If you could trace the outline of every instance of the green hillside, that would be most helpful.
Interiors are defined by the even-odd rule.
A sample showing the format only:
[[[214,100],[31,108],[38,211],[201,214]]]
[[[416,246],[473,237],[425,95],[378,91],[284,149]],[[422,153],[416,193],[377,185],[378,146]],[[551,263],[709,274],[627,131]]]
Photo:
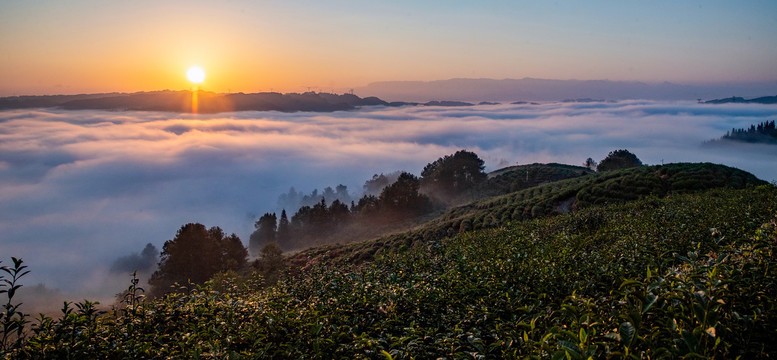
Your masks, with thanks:
[[[647,166],[595,173],[533,187],[497,197],[492,197],[450,209],[440,216],[409,231],[386,236],[376,240],[342,245],[329,245],[308,249],[290,258],[293,267],[307,267],[307,262],[329,261],[347,263],[355,263],[371,260],[375,253],[386,247],[394,248],[420,242],[428,242],[472,230],[504,226],[513,222],[563,213],[596,205],[621,203],[649,196],[662,197],[675,194],[690,193],[716,188],[742,189],[767,183],[744,171],[722,165],[706,163],[679,163],[665,165]]]
[[[534,358],[573,359],[604,358],[771,358],[777,351],[773,340],[777,327],[777,189],[740,170],[714,164],[670,164],[591,174],[535,187],[449,210],[445,215],[412,231],[359,243],[314,248],[287,259],[287,272],[275,286],[268,286],[260,272],[222,273],[202,286],[182,286],[163,298],[143,301],[134,285],[129,287],[125,306],[101,316],[91,302],[65,306],[62,318],[34,320],[23,341],[16,343],[4,333],[0,357],[12,359],[39,358],[159,358],[410,359],[443,358],[447,359]],[[2,325],[14,323],[5,317]]]
[[[221,275],[203,287],[183,289],[158,301],[136,304],[109,316],[95,317],[83,306],[59,321],[44,321],[22,348],[11,348],[5,358],[278,358],[399,359],[422,358],[654,358],[677,357],[718,358],[770,358],[777,350],[773,338],[777,327],[777,259],[774,249],[777,238],[777,188],[767,185],[743,190],[721,189],[662,198],[650,197],[623,204],[593,206],[565,215],[513,222],[499,228],[470,232],[450,238],[378,252],[373,263],[356,266],[318,264],[272,288],[263,288],[255,275]]]
[[[425,235],[433,237],[435,233],[440,235],[476,229],[502,226],[512,221],[527,219],[556,214],[566,213],[572,210],[599,204],[616,203],[634,200],[647,196],[664,196],[722,187],[737,189],[766,184],[751,174],[731,167],[707,163],[682,163],[657,166],[646,166],[592,174],[533,187],[502,196],[495,197],[452,209],[424,229]]]

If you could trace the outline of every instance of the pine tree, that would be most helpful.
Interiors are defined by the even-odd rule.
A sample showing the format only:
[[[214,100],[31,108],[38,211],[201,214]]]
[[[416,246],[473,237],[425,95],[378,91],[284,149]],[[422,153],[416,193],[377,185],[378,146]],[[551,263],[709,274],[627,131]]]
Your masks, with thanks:
[[[285,209],[283,209],[281,215],[278,225],[277,234],[277,241],[281,249],[285,249],[287,252],[291,247],[291,230],[290,223],[287,217]]]
[[[268,243],[277,241],[276,240],[277,218],[275,213],[265,213],[255,224],[256,230],[250,235],[249,246],[250,255],[257,256],[262,247]]]

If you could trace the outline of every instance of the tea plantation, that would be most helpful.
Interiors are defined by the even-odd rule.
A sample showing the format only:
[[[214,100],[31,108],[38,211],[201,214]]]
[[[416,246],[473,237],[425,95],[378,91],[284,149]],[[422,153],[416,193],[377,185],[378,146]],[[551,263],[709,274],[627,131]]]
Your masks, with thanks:
[[[269,359],[442,359],[545,358],[551,359],[650,358],[773,358],[777,352],[777,189],[772,185],[744,186],[744,190],[721,187],[700,192],[689,192],[698,178],[674,178],[673,167],[629,169],[618,184],[607,185],[614,174],[603,173],[566,180],[553,185],[568,190],[588,180],[603,192],[567,193],[581,203],[576,210],[553,216],[494,216],[494,224],[435,238],[419,239],[411,233],[395,236],[394,240],[380,239],[345,247],[332,247],[301,255],[310,261],[293,269],[274,286],[266,286],[258,273],[223,273],[202,286],[183,287],[162,299],[143,300],[133,281],[130,285],[125,307],[101,315],[90,301],[64,307],[61,319],[14,317],[0,319],[4,327],[21,318],[31,321],[20,339],[13,336],[17,332],[4,330],[0,352],[7,359],[154,359],[158,358]],[[657,183],[633,176],[643,190],[631,201],[613,201],[611,195],[622,191],[627,178],[641,171],[656,175]],[[475,209],[502,209],[507,202],[521,203],[521,191],[471,206]],[[715,177],[710,181],[739,182],[737,172]],[[355,254],[366,253],[368,248],[370,256],[357,262],[347,261]],[[6,267],[6,280],[22,265]]]

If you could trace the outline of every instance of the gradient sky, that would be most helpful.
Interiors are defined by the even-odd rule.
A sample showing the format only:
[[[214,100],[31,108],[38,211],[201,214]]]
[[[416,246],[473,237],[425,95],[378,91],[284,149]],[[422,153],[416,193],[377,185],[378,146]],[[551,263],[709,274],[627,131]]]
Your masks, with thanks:
[[[216,91],[305,91],[308,87],[321,91],[340,91],[382,80],[433,80],[453,78],[509,78],[598,79],[693,83],[777,80],[777,1],[476,1],[201,1],[5,0],[0,3],[0,95],[60,94],[190,88],[184,75],[188,65],[200,64],[209,75],[201,88]]]

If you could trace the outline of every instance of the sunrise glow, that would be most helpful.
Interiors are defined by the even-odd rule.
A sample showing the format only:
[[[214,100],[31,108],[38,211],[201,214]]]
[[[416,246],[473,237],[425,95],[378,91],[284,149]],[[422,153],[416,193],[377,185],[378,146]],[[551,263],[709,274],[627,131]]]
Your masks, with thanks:
[[[680,2],[664,8],[640,3],[595,1],[588,7],[573,1],[544,2],[525,7],[513,2],[496,2],[488,6],[465,2],[447,5],[431,27],[428,17],[438,9],[425,2],[402,2],[348,7],[348,12],[324,2],[300,6],[294,2],[282,2],[274,6],[262,6],[257,2],[239,0],[213,6],[210,2],[120,2],[98,7],[86,0],[75,0],[67,3],[7,2],[0,3],[0,28],[4,36],[0,51],[0,95],[55,94],[150,91],[162,89],[185,89],[199,82],[183,76],[192,64],[206,70],[208,90],[219,92],[304,92],[310,90],[346,92],[379,81],[429,81],[456,78],[489,78],[600,79],[671,83],[773,81],[775,72],[774,17],[776,2],[747,3],[717,1],[693,3]],[[56,53],[56,63],[49,60]]]
[[[203,69],[199,66],[194,65],[196,66],[191,66],[187,71],[186,75],[188,80],[194,84],[198,84],[202,83],[205,79],[205,73]]]

